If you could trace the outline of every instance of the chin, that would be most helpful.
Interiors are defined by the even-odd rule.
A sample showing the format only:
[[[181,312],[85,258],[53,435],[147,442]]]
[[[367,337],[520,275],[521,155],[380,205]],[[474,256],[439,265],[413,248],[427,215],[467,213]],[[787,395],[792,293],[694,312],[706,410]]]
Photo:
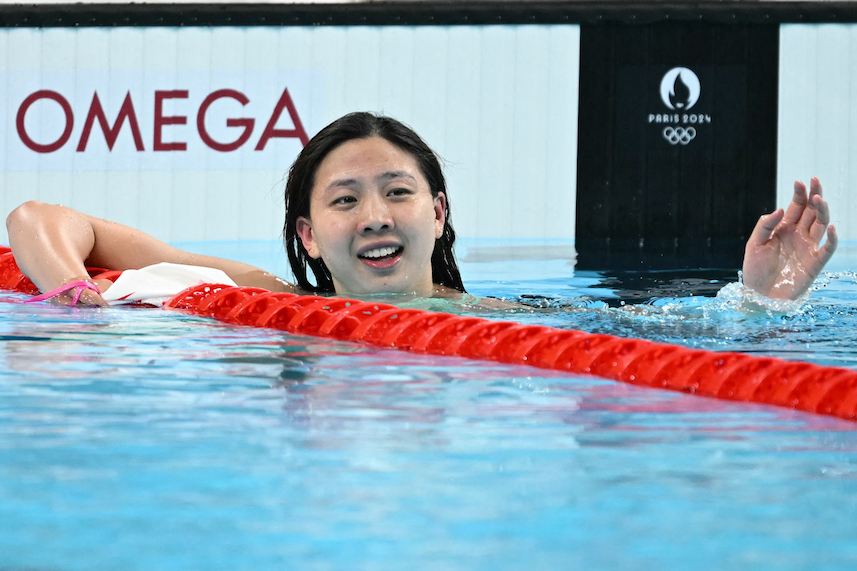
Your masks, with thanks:
[[[427,295],[420,288],[410,284],[386,282],[382,283],[376,282],[372,283],[353,284],[353,289],[346,289],[342,294],[352,293],[356,295],[375,295],[418,294]]]
[[[419,293],[416,287],[405,285],[386,284],[369,290],[373,293],[384,294],[410,294]]]
[[[352,276],[356,278],[348,283],[335,283],[337,295],[373,295],[378,294],[387,295],[404,294],[430,296],[433,291],[433,284],[428,288],[423,287],[423,279],[416,281],[409,279],[410,272],[402,271],[402,268],[397,268],[386,275],[373,275],[367,272],[362,275]]]

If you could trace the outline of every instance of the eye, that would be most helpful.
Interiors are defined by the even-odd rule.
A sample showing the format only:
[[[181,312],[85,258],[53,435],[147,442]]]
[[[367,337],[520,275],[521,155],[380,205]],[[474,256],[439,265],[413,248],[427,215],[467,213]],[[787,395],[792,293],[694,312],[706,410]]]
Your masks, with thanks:
[[[388,192],[388,196],[395,197],[401,196],[405,196],[413,194],[413,191],[407,188],[398,187],[393,189]]]
[[[343,195],[333,200],[331,203],[332,206],[343,206],[351,204],[358,202],[357,201],[356,197],[349,195]]]

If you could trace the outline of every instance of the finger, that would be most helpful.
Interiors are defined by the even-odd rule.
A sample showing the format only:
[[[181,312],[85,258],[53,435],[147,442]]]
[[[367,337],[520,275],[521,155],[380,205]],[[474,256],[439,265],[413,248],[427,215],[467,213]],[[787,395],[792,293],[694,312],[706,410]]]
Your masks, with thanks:
[[[822,266],[826,264],[832,257],[838,245],[838,236],[834,225],[830,225],[827,231],[827,240],[820,250],[818,259]]]
[[[806,187],[801,181],[795,181],[794,186],[794,192],[791,203],[789,205],[784,218],[786,224],[796,224],[800,220],[808,201]]]
[[[806,231],[810,231],[811,226],[814,224],[818,214],[817,201],[821,199],[821,186],[819,180],[814,177],[811,179],[810,192],[806,206],[801,216],[798,226]]]
[[[109,305],[100,294],[104,293],[110,286],[114,285],[112,281],[104,279],[89,279],[87,280],[98,288],[97,292],[89,289],[82,291],[77,304],[103,306]]]
[[[818,177],[812,177],[810,183],[811,195],[818,194],[819,196],[823,194],[822,186]]]
[[[72,305],[74,301],[75,296],[79,294],[76,305],[105,306],[107,303],[100,294],[106,290],[113,283],[108,280],[94,280],[87,276],[85,277],[77,277],[64,280],[64,284],[76,282],[87,282],[98,288],[98,291],[80,287],[71,289],[53,298],[54,302],[61,305]]]
[[[106,306],[108,304],[100,295],[93,291],[89,289],[82,291],[80,296],[78,300],[78,305]]]
[[[104,293],[107,289],[113,285],[113,281],[105,279],[92,279],[87,281],[89,281],[98,287],[99,293]]]
[[[761,216],[750,236],[746,245],[764,245],[770,240],[773,233],[779,223],[783,220],[784,214],[783,209],[778,209],[770,214]]]
[[[809,230],[810,237],[815,243],[819,243],[824,236],[828,225],[830,222],[830,212],[828,203],[822,199],[820,194],[814,194],[811,198],[816,210],[817,215]]]
[[[107,302],[97,293],[95,291],[83,288],[76,302],[74,302],[75,296],[75,290],[70,290],[56,296],[51,299],[53,303],[64,306],[73,305],[107,306]]]

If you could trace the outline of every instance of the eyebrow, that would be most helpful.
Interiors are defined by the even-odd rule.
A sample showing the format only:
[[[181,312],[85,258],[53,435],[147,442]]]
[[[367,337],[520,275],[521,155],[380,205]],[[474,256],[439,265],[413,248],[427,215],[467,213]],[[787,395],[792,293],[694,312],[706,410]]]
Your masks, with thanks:
[[[411,181],[416,182],[416,178],[409,173],[405,171],[388,171],[376,177],[376,182],[388,182],[395,179],[402,178],[407,179]]]
[[[374,178],[377,183],[385,184],[396,179],[402,178],[416,183],[416,178],[406,171],[397,170],[395,171],[387,171]],[[337,179],[331,182],[325,189],[328,190],[339,187],[356,188],[360,186],[360,181],[354,178],[346,178],[342,179]]]

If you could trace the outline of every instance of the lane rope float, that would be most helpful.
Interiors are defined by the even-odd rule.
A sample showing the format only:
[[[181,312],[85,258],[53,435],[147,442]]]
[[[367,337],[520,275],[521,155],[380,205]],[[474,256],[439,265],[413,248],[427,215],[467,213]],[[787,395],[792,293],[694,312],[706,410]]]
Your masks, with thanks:
[[[172,297],[163,307],[239,325],[271,328],[293,333],[337,339],[442,356],[457,356],[596,376],[641,386],[668,389],[697,395],[778,406],[853,420],[857,417],[857,370],[730,352],[717,352],[637,339],[419,310],[398,308],[391,305],[338,298],[272,292],[259,288],[205,284],[189,288]],[[0,254],[0,288],[34,295],[40,292],[20,271],[10,251]],[[88,267],[94,279],[115,279],[119,273]]]

